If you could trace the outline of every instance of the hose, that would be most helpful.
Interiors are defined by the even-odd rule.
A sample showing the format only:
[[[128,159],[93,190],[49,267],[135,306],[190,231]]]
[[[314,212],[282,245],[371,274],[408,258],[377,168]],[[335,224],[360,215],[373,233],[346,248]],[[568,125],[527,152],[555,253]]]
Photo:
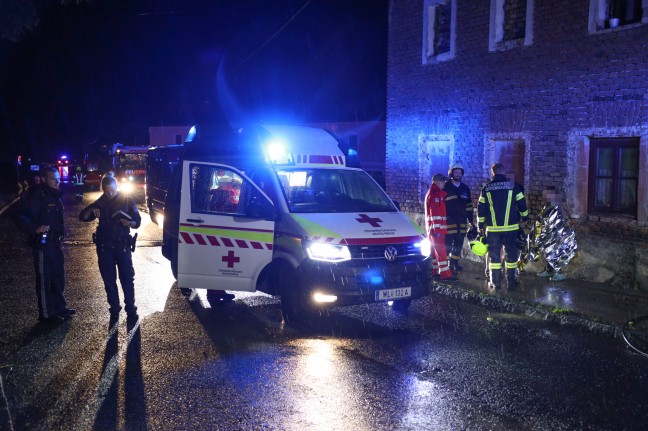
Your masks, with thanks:
[[[648,358],[648,352],[639,347],[636,346],[636,339],[639,338],[639,339],[643,338],[644,344],[643,348],[648,350],[648,331],[643,331],[643,337],[631,336],[631,334],[640,334],[640,332],[636,330],[637,324],[648,321],[648,315],[635,319],[625,322],[622,328],[622,332],[623,338],[627,345],[631,348],[636,352],[643,356]]]

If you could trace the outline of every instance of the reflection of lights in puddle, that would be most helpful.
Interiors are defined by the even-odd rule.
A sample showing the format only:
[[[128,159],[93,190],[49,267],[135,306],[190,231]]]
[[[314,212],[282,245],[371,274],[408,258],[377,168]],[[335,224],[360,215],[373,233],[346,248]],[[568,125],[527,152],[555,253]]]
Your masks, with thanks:
[[[441,412],[448,411],[449,407],[443,392],[431,381],[411,375],[406,375],[406,392],[403,397],[407,400],[406,411],[401,420],[399,428],[408,429],[449,429],[443,414],[433,414],[433,412]]]
[[[334,350],[336,341],[332,340],[311,340],[302,341],[305,354],[296,370],[296,380],[300,382],[301,390],[296,394],[297,406],[308,426],[324,429],[335,429],[347,411],[354,411],[355,390],[348,386],[345,379],[342,379],[338,376],[348,374],[343,362],[339,360]],[[362,418],[356,416],[351,422],[347,416],[344,428],[355,428],[353,422]]]
[[[557,305],[563,307],[570,308],[573,304],[573,300],[570,292],[569,291],[554,287],[548,287],[547,289],[546,298],[545,302],[552,305]]]
[[[330,377],[332,373],[332,365],[333,353],[330,345],[326,341],[320,340],[311,340],[310,344],[309,354],[305,359],[304,368],[304,372],[308,374],[311,378],[321,379]]]

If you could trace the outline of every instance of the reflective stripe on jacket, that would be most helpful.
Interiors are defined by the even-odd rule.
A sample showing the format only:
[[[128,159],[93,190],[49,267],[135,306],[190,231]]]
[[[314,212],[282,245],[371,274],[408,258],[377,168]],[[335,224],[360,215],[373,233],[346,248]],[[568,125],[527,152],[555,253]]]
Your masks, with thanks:
[[[522,186],[519,184],[508,180],[503,174],[496,174],[483,188],[481,192],[478,204],[478,220],[480,229],[485,227],[488,232],[505,232],[519,230],[519,221],[525,221],[528,217],[528,210]]]
[[[433,183],[427,193],[425,200],[425,208],[426,230],[428,235],[435,234],[447,234],[447,223],[446,208],[444,199],[447,194]]]
[[[466,184],[460,182],[459,186],[455,186],[452,181],[448,181],[443,189],[447,194],[445,199],[447,218],[447,226],[448,234],[466,234],[468,223],[472,223],[473,215],[473,205],[470,190]]]

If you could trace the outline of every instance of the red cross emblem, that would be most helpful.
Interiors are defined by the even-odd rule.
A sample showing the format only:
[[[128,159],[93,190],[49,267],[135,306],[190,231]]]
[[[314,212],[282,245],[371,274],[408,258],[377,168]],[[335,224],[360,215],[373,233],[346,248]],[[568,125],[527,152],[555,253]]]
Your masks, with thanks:
[[[373,227],[381,227],[381,225],[377,222],[382,222],[382,220],[378,218],[372,218],[370,217],[366,214],[359,214],[360,218],[356,218],[356,220],[360,223],[368,223]]]
[[[223,256],[222,259],[223,262],[227,262],[227,266],[228,268],[232,268],[234,267],[234,263],[236,263],[240,262],[240,257],[236,257],[234,254],[234,251],[230,250],[227,256]]]

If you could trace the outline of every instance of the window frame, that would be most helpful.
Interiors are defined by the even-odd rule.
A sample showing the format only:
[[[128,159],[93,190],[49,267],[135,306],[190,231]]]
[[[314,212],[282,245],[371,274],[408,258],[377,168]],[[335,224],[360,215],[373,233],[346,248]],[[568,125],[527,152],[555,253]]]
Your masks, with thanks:
[[[506,24],[505,20],[506,18],[504,13],[498,13],[498,9],[503,9],[507,0],[491,0],[490,7],[489,42],[489,52],[495,52],[504,51],[521,47],[533,45],[533,22],[534,0],[526,0],[525,30],[525,34],[524,38],[505,40],[501,40],[500,35],[503,39],[504,29]]]
[[[588,183],[588,214],[606,214],[624,216],[630,216],[636,220],[639,201],[639,174],[640,170],[639,157],[637,157],[636,174],[634,177],[621,177],[619,172],[620,164],[620,149],[625,148],[636,148],[638,155],[641,150],[639,137],[608,137],[604,138],[590,138],[590,147]],[[597,193],[596,183],[598,178],[609,178],[606,176],[597,175],[598,169],[597,151],[603,148],[612,148],[613,152],[612,195],[613,204],[611,208],[595,206],[595,197]],[[621,180],[627,180],[630,179],[635,179],[635,198],[634,207],[630,209],[623,209],[619,208],[618,196],[620,196],[619,189],[619,184]]]
[[[422,64],[426,65],[446,61],[452,60],[455,56],[456,30],[456,19],[457,11],[456,0],[424,0],[423,13],[423,30],[422,53]],[[446,4],[450,4],[450,38],[449,51],[437,54],[428,55],[430,44],[434,44],[434,35],[430,38],[430,33],[434,28],[434,23],[430,21],[430,9],[436,9],[437,7]]]
[[[598,33],[630,28],[648,23],[648,1],[644,0],[634,0],[640,3],[641,15],[637,21],[627,23],[621,22],[615,27],[611,27],[609,21],[611,17],[610,14],[610,2],[613,0],[590,0],[589,23],[588,21],[589,34]]]

